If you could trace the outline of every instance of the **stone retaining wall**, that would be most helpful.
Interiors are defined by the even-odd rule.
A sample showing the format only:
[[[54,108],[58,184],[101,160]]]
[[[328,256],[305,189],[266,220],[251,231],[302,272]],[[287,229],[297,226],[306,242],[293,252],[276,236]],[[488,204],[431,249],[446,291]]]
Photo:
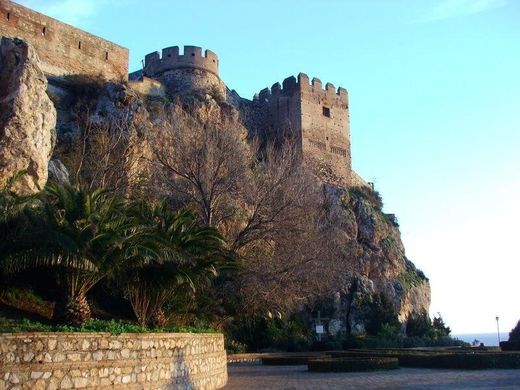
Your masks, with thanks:
[[[70,389],[74,388],[93,389],[115,388],[122,389],[215,389],[225,386],[227,380],[226,354],[222,334],[186,334],[182,333],[166,334],[123,334],[115,336],[108,333],[19,333],[15,334],[0,334],[0,390],[29,389]]]

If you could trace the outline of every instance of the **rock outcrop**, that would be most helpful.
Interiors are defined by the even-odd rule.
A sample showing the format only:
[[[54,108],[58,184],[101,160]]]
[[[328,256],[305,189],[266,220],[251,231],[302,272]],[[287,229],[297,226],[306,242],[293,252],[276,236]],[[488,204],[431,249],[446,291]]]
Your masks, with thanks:
[[[336,317],[341,318],[351,318],[351,329],[362,329],[359,324],[355,312],[347,316],[347,312],[352,306],[356,306],[351,296],[352,292],[353,280],[355,280],[355,292],[358,297],[382,293],[393,305],[401,322],[405,322],[408,318],[417,316],[428,312],[430,303],[430,290],[429,281],[421,271],[416,269],[413,263],[406,258],[403,244],[400,237],[399,227],[396,217],[392,214],[385,214],[382,210],[382,201],[377,193],[366,187],[355,187],[348,190],[329,187],[328,194],[329,213],[340,235],[349,247],[349,253],[354,253],[356,261],[350,265],[351,282],[344,286],[338,286],[343,298],[337,300]]]
[[[159,180],[154,179],[153,146],[164,142],[164,133],[179,119],[175,116],[181,112],[203,127],[215,124],[225,128],[227,123],[240,123],[239,113],[233,106],[217,100],[210,95],[186,95],[182,99],[170,100],[142,96],[126,86],[118,83],[107,83],[92,78],[64,80],[62,84],[54,83],[49,90],[54,103],[46,96],[47,81],[39,66],[39,61],[33,49],[22,41],[3,39],[0,56],[0,186],[20,172],[28,172],[15,185],[15,190],[24,193],[34,193],[43,187],[49,174],[54,181],[65,183],[76,179],[73,175],[81,174],[84,183],[131,192],[133,185],[147,182],[142,188],[154,189],[145,195],[154,198],[167,194],[167,190]],[[362,329],[362,325],[353,308],[352,287],[355,286],[358,295],[384,294],[393,305],[401,321],[428,311],[430,302],[430,289],[428,279],[406,257],[395,216],[383,213],[381,200],[376,192],[364,185],[347,189],[326,185],[327,207],[331,224],[335,227],[335,234],[330,240],[343,247],[348,260],[345,264],[345,284],[338,286],[336,297],[336,327],[344,326],[347,317],[349,329]],[[54,151],[56,121],[58,119],[58,146]],[[244,142],[247,142],[248,129],[240,124]]]
[[[21,173],[26,172],[13,185],[12,189],[21,193],[34,193],[43,188],[47,181],[48,173],[48,165],[55,143],[56,111],[46,92],[47,86],[47,80],[40,67],[40,61],[33,48],[21,40],[2,38],[0,49],[0,186],[4,186],[9,180]]]

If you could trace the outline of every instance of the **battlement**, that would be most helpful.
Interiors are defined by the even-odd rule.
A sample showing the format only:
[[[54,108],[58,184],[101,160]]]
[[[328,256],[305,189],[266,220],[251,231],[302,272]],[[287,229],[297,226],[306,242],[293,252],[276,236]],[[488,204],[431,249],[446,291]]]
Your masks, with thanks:
[[[167,71],[184,68],[192,68],[207,71],[219,77],[219,70],[218,72],[219,61],[217,55],[213,52],[205,49],[204,56],[200,47],[192,46],[184,46],[184,51],[181,55],[179,51],[179,45],[162,49],[162,53],[156,52],[151,53],[145,56],[145,61],[144,74],[151,77],[159,75]]]
[[[327,100],[332,106],[343,106],[348,109],[348,94],[347,89],[340,87],[337,90],[332,83],[326,83],[325,87],[323,87],[321,80],[314,77],[310,83],[309,78],[305,73],[299,73],[298,78],[291,76],[285,79],[282,84],[278,82],[272,85],[272,87],[264,89],[254,96],[254,100],[264,102],[280,96],[289,97],[299,94],[311,95],[319,100]]]
[[[20,38],[28,42],[35,48],[42,63],[42,70],[48,75],[60,77],[71,74],[83,74],[95,76],[101,76],[107,79],[128,80],[128,63],[129,51],[125,48],[42,14],[7,0],[0,0],[0,36],[12,38]]]

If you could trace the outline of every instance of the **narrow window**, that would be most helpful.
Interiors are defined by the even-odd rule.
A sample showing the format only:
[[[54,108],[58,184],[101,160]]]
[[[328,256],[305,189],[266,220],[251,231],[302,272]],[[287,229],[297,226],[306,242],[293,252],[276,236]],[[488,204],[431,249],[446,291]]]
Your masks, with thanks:
[[[330,118],[331,114],[330,112],[330,108],[323,106],[323,115]]]
[[[7,21],[11,20],[10,19],[10,13],[8,12],[6,16]]]
[[[195,56],[195,53],[191,53],[191,56]]]
[[[109,53],[107,50],[105,53],[105,60],[108,60],[109,58]]]
[[[45,36],[47,31],[45,26],[44,28],[43,26],[42,31],[42,35]]]
[[[81,41],[79,41],[78,44],[78,49],[81,50],[82,46]]]

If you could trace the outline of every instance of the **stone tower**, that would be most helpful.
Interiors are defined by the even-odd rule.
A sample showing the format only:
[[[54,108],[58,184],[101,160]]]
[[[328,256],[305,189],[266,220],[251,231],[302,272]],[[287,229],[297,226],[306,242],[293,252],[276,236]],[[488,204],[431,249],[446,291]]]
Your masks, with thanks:
[[[295,140],[302,153],[304,162],[313,168],[324,181],[334,184],[346,186],[350,184],[352,176],[351,169],[350,134],[349,116],[347,91],[343,88],[336,90],[334,86],[328,82],[324,89],[320,80],[315,78],[310,83],[307,74],[300,73],[297,80],[294,75],[284,80],[282,85],[276,83],[270,88],[265,89],[255,96],[252,103],[255,119],[258,123],[257,130],[264,139],[276,141],[281,138],[291,138]]]
[[[158,52],[151,53],[145,56],[145,63],[143,71],[144,76],[160,81],[166,88],[168,92],[173,93],[185,91],[200,91],[212,94],[219,94],[224,99],[226,95],[226,88],[219,76],[219,61],[217,55],[213,52],[207,49],[203,55],[201,47],[191,46],[184,46],[184,52],[180,55],[178,46],[162,49],[162,55]]]

